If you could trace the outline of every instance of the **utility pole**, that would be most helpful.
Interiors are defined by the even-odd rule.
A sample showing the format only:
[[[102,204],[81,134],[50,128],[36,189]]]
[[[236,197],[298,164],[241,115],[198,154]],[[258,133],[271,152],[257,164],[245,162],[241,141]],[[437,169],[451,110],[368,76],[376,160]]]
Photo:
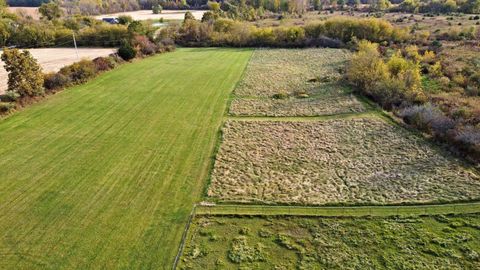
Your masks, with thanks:
[[[78,60],[79,58],[78,50],[75,37],[75,33],[73,32],[72,31],[74,45],[77,58]]]

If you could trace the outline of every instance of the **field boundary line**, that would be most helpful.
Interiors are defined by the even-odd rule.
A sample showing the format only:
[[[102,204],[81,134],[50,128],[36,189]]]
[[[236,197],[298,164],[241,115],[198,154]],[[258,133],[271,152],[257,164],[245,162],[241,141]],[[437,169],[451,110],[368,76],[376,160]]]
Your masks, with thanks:
[[[367,117],[371,117],[380,116],[377,111],[373,110],[369,110],[362,112],[351,112],[345,113],[331,114],[311,116],[259,116],[251,115],[253,116],[245,115],[229,115],[225,118],[228,120],[249,121],[270,121],[274,122],[287,121],[322,121],[340,119],[358,118]]]
[[[475,202],[471,203],[457,203],[447,204],[425,205],[410,205],[388,206],[325,206],[321,207],[309,206],[281,206],[259,205],[214,205],[208,206],[202,205],[198,205],[195,210],[195,215],[233,215],[256,216],[307,216],[330,217],[351,217],[374,216],[382,217],[404,215],[430,215],[453,214],[463,214],[480,213],[480,202]]]
[[[207,197],[208,190],[211,184],[211,180],[212,174],[215,164],[217,155],[223,142],[223,129],[228,116],[232,100],[232,96],[235,90],[242,79],[245,73],[247,67],[255,50],[251,50],[251,53],[248,60],[243,69],[240,77],[230,91],[227,99],[226,100],[226,105],[225,109],[223,113],[222,120],[220,124],[216,133],[216,137],[213,149],[211,152],[210,162],[207,173],[206,182],[202,193],[202,197]]]
[[[196,214],[196,209],[197,205],[195,204],[189,216],[188,220],[184,229],[178,251],[173,264],[172,269],[173,270],[175,270],[176,269],[180,258],[183,252],[183,251],[188,233],[192,222],[194,217]]]

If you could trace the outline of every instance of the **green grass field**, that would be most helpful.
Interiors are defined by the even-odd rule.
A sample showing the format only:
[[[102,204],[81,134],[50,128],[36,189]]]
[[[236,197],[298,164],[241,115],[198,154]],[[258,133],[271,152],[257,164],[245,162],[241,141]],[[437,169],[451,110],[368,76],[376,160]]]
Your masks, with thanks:
[[[194,219],[190,228],[185,247],[178,269],[182,270],[191,269],[300,269],[324,270],[337,269],[434,269],[451,270],[480,269],[480,214],[452,215],[394,217],[332,218],[274,217],[201,216]]]
[[[84,85],[67,90],[0,121],[0,269],[170,269],[179,246],[181,236],[193,204],[200,199],[205,183],[215,143],[230,92],[240,77],[251,54],[251,50],[221,49],[180,49],[175,52],[157,56],[123,66]]]

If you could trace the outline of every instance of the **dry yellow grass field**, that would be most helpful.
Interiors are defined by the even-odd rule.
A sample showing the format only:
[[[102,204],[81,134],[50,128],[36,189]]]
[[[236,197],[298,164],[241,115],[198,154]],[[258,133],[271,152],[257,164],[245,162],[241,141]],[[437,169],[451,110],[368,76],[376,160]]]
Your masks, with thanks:
[[[480,195],[480,177],[469,169],[462,161],[431,145],[423,139],[408,131],[393,125],[375,116],[346,119],[337,119],[322,121],[227,121],[223,130],[223,141],[217,154],[208,195],[214,200],[225,201],[318,205],[329,204],[380,204],[425,203],[479,199]]]
[[[78,48],[78,58],[74,48],[40,48],[38,49],[29,49],[34,58],[38,60],[39,63],[42,67],[44,72],[52,72],[57,71],[64,66],[71,64],[82,59],[93,59],[102,56],[106,56],[117,51],[113,48]],[[0,93],[3,93],[7,89],[7,85],[8,75],[3,66],[3,62],[0,61]]]

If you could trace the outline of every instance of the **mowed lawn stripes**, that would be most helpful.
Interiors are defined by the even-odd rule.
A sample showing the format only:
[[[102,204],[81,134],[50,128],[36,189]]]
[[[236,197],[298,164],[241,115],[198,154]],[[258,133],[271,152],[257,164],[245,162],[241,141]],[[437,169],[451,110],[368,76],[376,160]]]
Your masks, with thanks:
[[[224,113],[228,97],[239,78],[251,54],[251,49],[180,49],[173,53],[163,54],[126,65],[107,73],[84,85],[69,89],[0,121],[0,268],[31,269],[166,269],[171,268],[186,221],[194,203],[201,197],[216,138]]]

